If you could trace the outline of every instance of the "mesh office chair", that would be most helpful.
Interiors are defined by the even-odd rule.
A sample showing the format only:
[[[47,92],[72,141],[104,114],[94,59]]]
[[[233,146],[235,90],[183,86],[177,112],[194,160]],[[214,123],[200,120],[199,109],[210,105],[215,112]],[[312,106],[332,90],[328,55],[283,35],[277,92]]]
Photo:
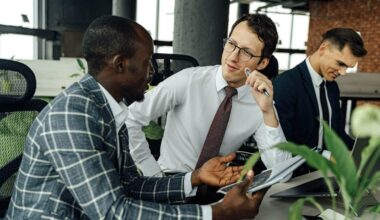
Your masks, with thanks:
[[[188,55],[177,54],[154,53],[152,56],[152,63],[154,71],[150,85],[155,86],[167,78],[185,68],[199,66],[198,62],[195,58]],[[145,133],[152,154],[157,160],[161,152],[160,151],[161,139],[163,134],[164,120],[165,122],[166,115],[157,119],[157,122],[151,122],[149,126],[148,126],[143,129]]]
[[[179,71],[186,68],[191,67],[199,66],[198,62],[195,58],[188,55],[178,54],[170,54],[158,53],[154,53],[152,56],[152,63],[154,70],[154,74],[152,78],[151,85],[154,86]]]
[[[46,106],[46,102],[39,99],[32,99],[36,88],[36,80],[34,74],[30,68],[19,62],[8,60],[0,59],[0,153],[0,218],[4,216],[9,203],[12,190],[16,176],[21,160],[26,136],[33,121],[41,110]]]

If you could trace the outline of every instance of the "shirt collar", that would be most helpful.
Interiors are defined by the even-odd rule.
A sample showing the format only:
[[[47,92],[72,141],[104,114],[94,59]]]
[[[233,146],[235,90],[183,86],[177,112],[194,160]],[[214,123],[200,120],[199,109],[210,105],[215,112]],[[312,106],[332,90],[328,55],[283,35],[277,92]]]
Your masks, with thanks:
[[[106,89],[99,83],[98,84],[101,90],[105,96],[106,100],[107,100],[110,107],[113,115],[115,119],[115,123],[118,131],[126,120],[128,116],[128,107],[125,105],[124,101],[122,101],[118,103]]]
[[[216,88],[218,94],[221,90],[222,90],[228,85],[226,81],[223,76],[222,71],[222,66],[220,66],[217,71],[215,79],[216,81]],[[248,86],[244,85],[237,88],[237,99],[241,99],[246,93],[250,91]]]
[[[319,87],[323,80],[324,82],[324,80],[313,68],[310,62],[310,58],[309,56],[306,60],[306,64],[314,86]]]

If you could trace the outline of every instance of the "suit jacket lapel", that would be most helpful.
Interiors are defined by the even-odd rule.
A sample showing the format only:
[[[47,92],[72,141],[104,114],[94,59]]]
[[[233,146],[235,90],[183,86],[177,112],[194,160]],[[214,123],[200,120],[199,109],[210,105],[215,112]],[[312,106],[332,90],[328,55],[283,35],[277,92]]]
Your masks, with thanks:
[[[117,143],[116,136],[117,138],[115,120],[110,107],[107,100],[106,99],[97,82],[91,75],[87,74],[80,80],[80,82],[79,83],[83,89],[88,91],[89,93],[93,95],[93,97],[92,97],[98,106],[100,107],[102,116],[103,116],[105,126],[109,126],[108,132],[107,137],[115,137],[112,139],[112,143],[108,145],[110,147],[107,149],[112,149],[110,153],[110,157],[112,158],[116,158],[116,147]]]
[[[315,110],[318,114],[319,110],[318,105],[314,88],[310,74],[306,64],[306,61],[304,61],[298,65],[298,69],[300,73],[303,80],[304,85],[305,89],[306,90],[309,97],[313,104]]]

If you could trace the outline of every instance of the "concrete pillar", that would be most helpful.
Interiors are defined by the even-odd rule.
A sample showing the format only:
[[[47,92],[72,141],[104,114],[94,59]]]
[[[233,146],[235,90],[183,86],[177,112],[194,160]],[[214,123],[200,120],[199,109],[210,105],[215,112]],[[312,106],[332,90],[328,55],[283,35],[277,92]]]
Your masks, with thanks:
[[[194,57],[199,61],[200,65],[209,65],[220,64],[221,55],[223,50],[222,40],[227,36],[229,9],[229,0],[180,0],[176,0],[175,5],[173,48],[174,53],[178,53],[190,55]]]
[[[120,16],[121,17],[128,18],[134,20],[136,20],[136,7],[137,5],[136,0],[113,0],[112,3],[112,15]]]

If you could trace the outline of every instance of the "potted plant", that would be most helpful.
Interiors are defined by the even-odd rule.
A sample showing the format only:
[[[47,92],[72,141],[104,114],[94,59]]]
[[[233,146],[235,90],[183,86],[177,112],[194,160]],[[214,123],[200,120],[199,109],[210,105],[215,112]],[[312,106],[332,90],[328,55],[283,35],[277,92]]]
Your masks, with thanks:
[[[325,123],[323,123],[325,133],[324,138],[327,149],[330,151],[334,161],[326,159],[318,153],[313,151],[310,147],[303,145],[297,145],[291,142],[285,143],[281,143],[277,145],[280,149],[288,151],[296,155],[300,155],[305,158],[306,162],[311,166],[319,170],[325,181],[332,195],[333,189],[332,184],[328,176],[329,173],[333,174],[340,188],[345,211],[344,215],[346,219],[354,215],[354,210],[356,210],[367,191],[377,191],[380,184],[380,171],[376,171],[374,175],[370,176],[369,174],[373,167],[375,162],[380,159],[380,107],[372,105],[364,105],[356,108],[353,113],[352,120],[352,130],[355,136],[360,137],[369,137],[369,145],[363,150],[359,167],[356,166],[352,157],[348,149],[344,143],[332,129]],[[297,200],[290,208],[289,219],[301,219],[302,208],[305,202],[309,202],[318,208],[323,213],[323,207],[312,197],[308,197]],[[380,214],[380,204],[378,204],[370,210]],[[336,202],[334,197],[332,197],[332,209],[336,211]]]

